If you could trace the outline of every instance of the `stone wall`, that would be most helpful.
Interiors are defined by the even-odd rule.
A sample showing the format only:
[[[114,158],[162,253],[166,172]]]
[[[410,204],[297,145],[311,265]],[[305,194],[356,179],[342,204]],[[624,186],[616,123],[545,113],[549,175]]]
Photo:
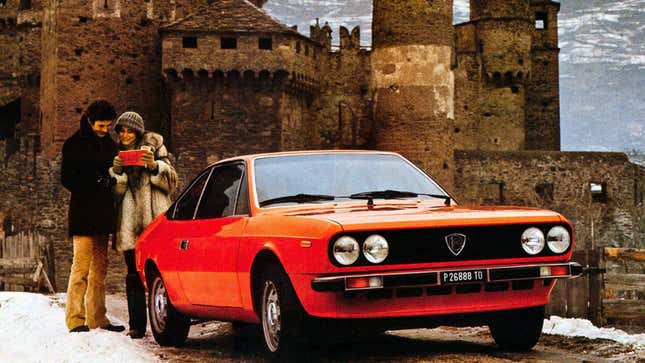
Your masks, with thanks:
[[[41,6],[40,1],[33,1],[30,9],[21,9],[18,1],[8,1],[6,5],[0,9],[0,65],[0,108],[8,103],[20,100],[20,111],[19,122],[16,126],[17,133],[23,135],[37,131],[39,127],[39,93],[40,71],[41,41]]]
[[[560,110],[559,87],[559,73],[558,20],[559,3],[534,0],[531,4],[531,11],[534,19],[546,17],[543,27],[539,28],[535,23],[533,27],[533,36],[531,70],[531,75],[527,90],[526,135],[526,149],[533,150],[560,150]]]
[[[320,73],[322,77],[320,93],[316,95],[309,117],[315,129],[315,136],[310,144],[312,148],[364,148],[373,147],[374,131],[371,104],[372,95],[370,91],[370,52],[360,47],[360,30],[357,26],[350,34],[348,29],[340,27],[341,43],[339,50],[329,51],[320,58]]]
[[[461,204],[490,205],[498,204],[528,206],[545,208],[560,212],[573,223],[575,232],[576,250],[591,250],[597,247],[645,247],[645,207],[643,200],[645,185],[645,168],[629,162],[625,154],[618,153],[565,152],[534,151],[510,152],[456,151],[455,195]]]
[[[52,281],[57,291],[66,292],[73,254],[72,242],[68,235],[68,224],[67,217],[70,193],[60,183],[60,154],[52,159],[44,157],[35,151],[39,140],[37,134],[19,139],[20,150],[8,157],[5,153],[0,153],[0,188],[3,192],[0,201],[0,215],[3,221],[9,217],[16,233],[23,232],[34,232],[45,237],[48,242],[53,244],[54,256],[54,275]],[[121,255],[110,248],[109,256],[110,262],[106,283],[109,291],[123,291],[126,268]],[[5,142],[0,142],[0,150],[4,151]]]
[[[151,2],[132,2],[120,0],[107,1],[108,7],[104,7],[104,1],[50,1],[45,7],[43,54],[42,98],[46,101],[42,103],[42,145],[47,155],[51,157],[60,151],[63,141],[77,129],[82,112],[95,100],[101,98],[110,101],[118,112],[133,110],[139,112],[144,118],[149,129],[158,129],[162,118],[160,104],[162,85],[160,72],[161,54],[158,26],[163,14],[149,11],[148,6]]]
[[[170,94],[171,142],[171,148],[176,158],[181,185],[185,185],[202,169],[212,163],[228,157],[245,154],[281,150],[281,132],[283,123],[279,115],[287,113],[280,107],[290,107],[281,102],[288,83],[286,77],[269,79],[246,79],[238,73],[233,73],[225,77],[221,75],[214,77],[199,77],[179,79],[168,78],[167,85]]]
[[[304,37],[290,34],[242,34],[236,35],[226,34],[198,33],[194,34],[169,30],[163,30],[163,62],[162,67],[164,71],[173,70],[178,73],[190,70],[194,73],[205,72],[212,74],[217,71],[224,72],[237,71],[241,73],[248,71],[258,73],[265,71],[272,73],[278,71],[287,71],[294,81],[303,78],[309,82],[317,81],[320,75],[317,71],[317,56],[321,50],[321,46]],[[221,49],[221,38],[236,38],[236,49]],[[272,49],[259,49],[259,42],[261,38],[272,39]],[[183,43],[185,38],[193,38],[195,43],[192,47],[186,47]]]

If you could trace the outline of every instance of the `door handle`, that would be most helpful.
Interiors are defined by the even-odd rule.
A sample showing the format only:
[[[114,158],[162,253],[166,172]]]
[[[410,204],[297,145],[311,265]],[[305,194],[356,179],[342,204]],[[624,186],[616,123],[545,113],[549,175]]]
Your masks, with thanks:
[[[189,242],[191,241],[187,240],[182,240],[180,244],[180,250],[187,250],[189,246]]]

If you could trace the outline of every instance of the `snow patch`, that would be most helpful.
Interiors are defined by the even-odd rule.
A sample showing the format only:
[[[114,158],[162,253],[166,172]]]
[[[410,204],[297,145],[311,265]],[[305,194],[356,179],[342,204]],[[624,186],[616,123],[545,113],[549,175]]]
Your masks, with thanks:
[[[0,362],[141,362],[153,362],[158,361],[157,357],[139,346],[123,333],[115,333],[97,329],[89,332],[70,334],[66,328],[64,306],[65,294],[59,294],[51,296],[30,293],[10,292],[0,292]],[[113,319],[115,323],[123,324]]]
[[[637,348],[645,348],[645,334],[629,334],[621,330],[613,328],[600,328],[593,325],[589,320],[570,318],[565,319],[557,316],[551,316],[550,319],[545,319],[542,332],[548,334],[586,337],[592,339],[606,339],[615,341],[624,344],[634,345]]]

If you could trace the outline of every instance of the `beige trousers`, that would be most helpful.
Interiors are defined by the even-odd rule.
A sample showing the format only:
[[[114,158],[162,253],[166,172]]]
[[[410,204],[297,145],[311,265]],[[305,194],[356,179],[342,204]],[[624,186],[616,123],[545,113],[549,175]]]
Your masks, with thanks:
[[[105,281],[107,270],[108,235],[86,236],[74,236],[73,237],[73,259],[67,292],[66,315],[66,326],[70,330],[82,325],[87,325],[90,329],[107,326],[110,322],[106,315],[105,294]]]

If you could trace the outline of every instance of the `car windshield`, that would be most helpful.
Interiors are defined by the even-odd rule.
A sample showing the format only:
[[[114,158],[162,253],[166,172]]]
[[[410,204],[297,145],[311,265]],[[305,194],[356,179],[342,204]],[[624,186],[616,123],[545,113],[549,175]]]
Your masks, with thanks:
[[[431,179],[403,158],[390,154],[330,153],[323,154],[289,155],[259,158],[254,161],[256,195],[258,203],[262,206],[273,206],[302,203],[330,203],[347,200],[349,196],[365,193],[374,193],[374,199],[383,198],[407,198],[428,199],[437,198],[429,195],[447,195],[444,191]],[[411,197],[399,192],[426,194]]]

